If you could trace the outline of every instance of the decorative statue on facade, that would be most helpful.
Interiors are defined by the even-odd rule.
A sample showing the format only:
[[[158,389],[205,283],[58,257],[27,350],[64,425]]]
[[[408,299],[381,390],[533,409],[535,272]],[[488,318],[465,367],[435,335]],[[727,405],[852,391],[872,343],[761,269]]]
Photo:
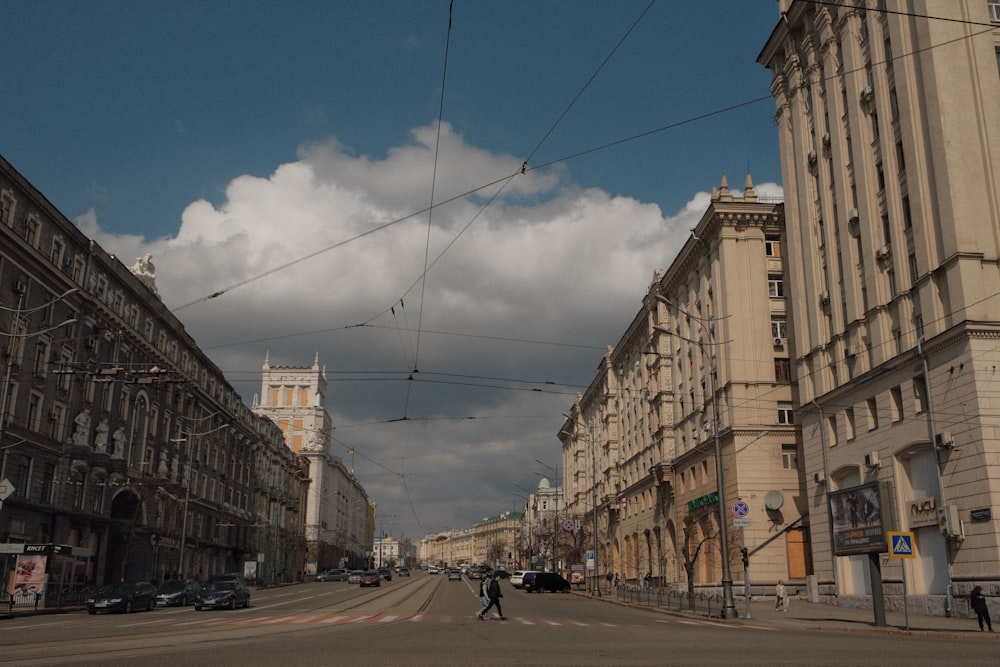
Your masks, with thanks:
[[[98,453],[107,453],[108,436],[110,428],[107,418],[103,418],[97,425],[95,435],[95,451]]]
[[[77,446],[89,447],[89,440],[91,420],[89,409],[85,409],[75,417],[74,421],[75,427],[72,436],[72,443]]]
[[[164,478],[168,477],[170,471],[168,462],[169,454],[166,450],[162,450],[160,454],[159,461],[159,465],[157,471],[158,476]]]
[[[123,427],[118,427],[111,436],[112,442],[111,458],[116,459],[123,459],[124,457],[125,433]]]
[[[311,432],[307,439],[304,449],[307,451],[316,452],[321,452],[325,450],[326,443],[328,439],[326,430],[319,429]]]
[[[152,255],[148,253],[142,257],[136,259],[136,263],[128,269],[151,291],[155,294],[158,294],[155,284],[155,267],[151,260]]]

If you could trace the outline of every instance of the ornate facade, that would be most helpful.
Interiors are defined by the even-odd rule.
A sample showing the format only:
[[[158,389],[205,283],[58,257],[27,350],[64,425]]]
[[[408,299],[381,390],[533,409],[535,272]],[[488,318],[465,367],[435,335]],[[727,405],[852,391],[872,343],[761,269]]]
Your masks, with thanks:
[[[255,416],[155,293],[155,269],[148,255],[130,268],[82,234],[8,163],[0,159],[0,340],[4,353],[0,363],[0,479],[9,479],[13,490],[0,509],[0,544],[6,554],[27,543],[47,550],[47,590],[132,579],[159,581],[173,576],[204,576],[221,571],[245,570],[253,576],[261,557],[269,561],[271,578],[294,578],[301,571],[303,536],[300,506],[309,482],[306,468],[285,445],[279,428],[268,420]],[[287,545],[280,559],[268,549],[269,543]],[[13,560],[0,555],[5,582]]]
[[[997,3],[986,0],[927,0],[906,5],[914,14],[880,11],[886,3],[846,3],[840,6],[781,0],[781,17],[758,59],[772,74],[787,213],[789,296],[795,300],[793,362],[800,394],[797,415],[803,429],[808,504],[812,521],[812,545],[820,597],[869,602],[873,583],[885,581],[890,604],[900,606],[904,567],[912,603],[945,614],[975,584],[1000,585],[1000,470],[998,462],[996,369],[998,365],[1000,257],[1000,15]],[[915,559],[892,559],[879,570],[867,555],[835,555],[828,494],[866,483],[883,483],[891,489],[886,518],[900,530],[914,532]]]

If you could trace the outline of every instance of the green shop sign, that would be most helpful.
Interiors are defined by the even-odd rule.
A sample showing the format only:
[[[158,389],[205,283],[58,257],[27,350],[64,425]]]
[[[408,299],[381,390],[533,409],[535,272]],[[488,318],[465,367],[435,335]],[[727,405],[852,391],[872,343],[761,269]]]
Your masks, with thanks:
[[[699,498],[693,499],[686,504],[689,512],[714,503],[718,503],[719,500],[717,492],[712,492]]]

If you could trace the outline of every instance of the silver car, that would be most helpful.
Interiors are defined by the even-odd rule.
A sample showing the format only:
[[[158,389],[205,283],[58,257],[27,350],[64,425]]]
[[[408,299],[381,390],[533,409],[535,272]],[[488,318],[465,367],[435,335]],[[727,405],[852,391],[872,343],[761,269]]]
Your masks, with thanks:
[[[364,571],[360,570],[354,570],[350,572],[347,580],[349,584],[360,584],[361,578],[364,574]]]

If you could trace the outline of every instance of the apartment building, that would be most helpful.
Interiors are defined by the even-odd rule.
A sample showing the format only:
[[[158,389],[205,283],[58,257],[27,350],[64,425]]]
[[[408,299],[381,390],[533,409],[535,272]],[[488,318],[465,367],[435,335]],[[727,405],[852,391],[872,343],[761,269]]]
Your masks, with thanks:
[[[255,416],[157,295],[155,267],[147,255],[128,267],[83,234],[6,161],[0,158],[0,370],[0,480],[7,480],[11,490],[0,508],[0,565],[4,582],[27,553],[38,554],[35,570],[43,573],[38,583],[53,600],[65,590],[126,579],[159,581],[176,576],[202,577],[221,571],[257,572],[258,559],[266,558],[271,578],[294,578],[301,570],[302,524],[298,507],[308,485],[307,473],[272,422]]]
[[[900,608],[904,574],[912,604],[944,615],[960,610],[972,585],[1000,586],[1000,486],[997,373],[1000,347],[1000,7],[996,0],[930,0],[828,4],[779,0],[780,18],[757,60],[772,72],[786,205],[787,297],[792,303],[792,366],[798,386],[796,417],[802,428],[813,559],[820,598],[870,605],[874,589],[884,589],[889,605]],[[866,521],[840,515],[845,492],[864,488],[877,492],[882,506],[879,527],[913,533],[914,558],[884,559],[886,546],[874,543],[852,550],[851,528],[865,528]]]
[[[773,584],[778,578],[803,580],[811,572],[808,545],[809,520],[794,412],[795,393],[790,371],[789,302],[785,297],[784,222],[782,203],[759,199],[748,174],[742,193],[733,195],[725,178],[712,192],[710,205],[669,269],[656,272],[638,312],[618,344],[608,350],[591,385],[577,399],[561,430],[566,511],[592,534],[596,525],[597,577],[613,572],[627,582],[647,573],[660,583],[715,588],[723,581],[723,551],[741,580],[740,548],[747,546],[756,584]],[[732,507],[745,502],[747,510],[736,518]]]
[[[374,538],[375,505],[353,473],[332,450],[332,420],[325,407],[327,388],[325,368],[320,367],[318,353],[310,367],[289,367],[272,365],[269,354],[263,363],[261,393],[254,401],[253,412],[271,419],[277,424],[293,452],[306,462],[311,481],[304,509],[305,538],[307,546],[305,573],[309,574],[335,567],[362,567],[369,559]]]

